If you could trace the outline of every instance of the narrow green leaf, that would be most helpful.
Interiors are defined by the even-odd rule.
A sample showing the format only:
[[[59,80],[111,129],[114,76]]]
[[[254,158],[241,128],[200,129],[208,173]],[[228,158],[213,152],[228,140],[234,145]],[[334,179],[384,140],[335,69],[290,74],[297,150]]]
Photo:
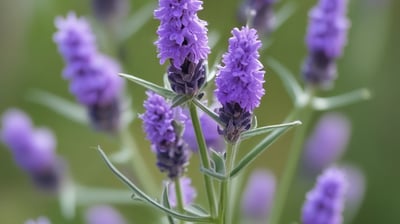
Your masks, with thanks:
[[[181,105],[185,103],[189,100],[191,99],[185,95],[177,95],[173,98],[172,103],[172,107],[176,107]]]
[[[221,126],[225,126],[224,125],[219,118],[219,116],[214,112],[210,109],[202,104],[198,99],[193,99],[194,104],[204,112],[207,114],[215,121]]]
[[[164,187],[161,198],[161,202],[163,206],[169,209],[171,209],[170,202],[169,204],[168,189],[168,184],[165,184]],[[167,215],[168,220],[169,224],[175,224],[175,222],[173,218],[169,215]]]
[[[272,58],[269,58],[267,63],[272,69],[276,71],[276,73],[279,77],[283,83],[284,86],[290,97],[295,104],[295,105],[299,105],[300,99],[304,94],[302,89],[296,80],[291,72],[280,63],[276,60]]]
[[[302,122],[297,120],[292,122],[280,124],[275,125],[271,125],[249,130],[242,133],[241,136],[241,140],[244,140],[252,137],[270,132],[278,128],[294,126],[301,125],[302,123]]]
[[[227,177],[226,176],[219,173],[217,173],[213,170],[207,169],[203,167],[200,168],[200,172],[201,172],[209,176],[218,180],[223,181],[227,179]]]
[[[251,129],[252,127],[252,129],[256,129],[258,126],[258,121],[257,116],[254,115],[252,119]]]
[[[119,75],[133,82],[146,88],[147,89],[151,90],[154,92],[167,98],[169,98],[173,99],[176,95],[174,92],[158,85],[145,80],[131,75],[127,74],[120,73]]]
[[[164,88],[172,91],[168,77],[168,75],[166,72],[163,76],[163,80]]]
[[[207,216],[209,215],[207,211],[202,207],[201,206],[196,204],[191,204],[193,205],[185,206],[185,211],[189,213],[190,214],[198,216]]]
[[[170,215],[178,219],[186,221],[197,222],[202,222],[209,223],[213,221],[214,220],[210,217],[190,216],[182,214],[179,213],[175,211],[165,207],[152,199],[146,194],[143,192],[126,177],[114,166],[100,147],[98,147],[98,150],[102,158],[105,162],[106,164],[116,176],[132,190],[135,196],[147,203],[153,207]]]
[[[321,111],[334,109],[340,107],[345,106],[370,99],[371,98],[371,94],[369,90],[367,89],[360,89],[341,95],[332,97],[322,98],[318,97],[314,97],[312,101],[312,105],[315,110],[319,110]]]
[[[266,150],[273,143],[281,136],[293,126],[288,126],[276,129],[270,134],[265,138],[248,153],[241,159],[235,168],[231,171],[230,176],[233,177],[246,167]]]
[[[66,181],[66,182],[62,187],[61,191],[59,195],[59,200],[61,211],[63,217],[70,220],[74,218],[75,216],[77,203],[77,199],[76,190],[74,184],[69,181]]]
[[[293,2],[287,2],[282,8],[277,11],[276,15],[275,28],[276,30],[280,28],[294,13],[296,9],[297,5]]]
[[[86,110],[81,106],[75,103],[69,101],[63,98],[48,92],[40,90],[30,90],[28,96],[28,100],[39,104],[61,115],[66,118],[81,124],[88,125],[89,121],[88,122]]]
[[[211,155],[211,159],[214,165],[214,169],[216,173],[218,173],[222,175],[225,175],[226,171],[225,164],[224,154],[223,156],[221,153],[216,152],[212,149],[209,151]]]
[[[219,41],[221,36],[219,32],[215,30],[208,32],[208,40],[210,49],[213,49],[215,45],[216,46]]]
[[[215,77],[217,73],[218,65],[221,59],[222,55],[222,53],[219,53],[214,62],[209,73],[207,75],[207,83],[212,81]]]

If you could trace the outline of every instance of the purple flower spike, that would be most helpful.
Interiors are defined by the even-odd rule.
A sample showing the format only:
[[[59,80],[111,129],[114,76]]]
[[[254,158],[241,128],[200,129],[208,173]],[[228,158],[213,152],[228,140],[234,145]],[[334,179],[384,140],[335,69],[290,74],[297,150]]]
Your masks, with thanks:
[[[265,221],[270,211],[272,205],[275,192],[275,188],[276,182],[274,175],[270,172],[266,170],[258,170],[253,172],[248,181],[247,186],[243,194],[242,203],[242,212],[245,217],[249,219],[254,220]]]
[[[255,14],[251,21],[251,26],[255,28],[260,35],[270,36],[268,35],[274,30],[275,22],[275,16],[273,8],[277,0],[245,0],[240,8],[239,15],[239,19],[244,23],[249,19],[247,19],[250,15],[250,10],[254,10]]]
[[[345,150],[350,136],[350,129],[351,129],[349,120],[344,116],[340,114],[336,113],[330,113],[321,117],[316,126],[313,132],[307,141],[305,145],[304,163],[307,168],[314,173],[318,173],[322,170],[336,162],[341,156]]]
[[[193,203],[197,195],[196,189],[191,185],[191,179],[187,177],[183,177],[181,178],[180,179],[180,183],[182,191],[183,202],[184,206],[187,206]],[[175,186],[175,182],[172,182],[169,186],[168,192],[169,200],[171,207],[176,207],[177,205],[176,195]]]
[[[105,205],[100,205],[89,208],[86,212],[86,223],[89,224],[125,224],[127,223],[120,213],[113,208],[109,206]]]
[[[223,62],[225,65],[220,69],[216,79],[216,84],[217,88],[215,93],[222,106],[219,110],[220,119],[226,126],[219,132],[224,135],[228,142],[235,142],[239,139],[241,132],[249,129],[251,125],[252,111],[259,106],[261,98],[265,92],[263,88],[264,78],[264,71],[262,71],[263,66],[258,59],[259,55],[258,51],[262,44],[258,39],[257,30],[246,27],[242,27],[242,29],[234,28],[232,31],[233,36],[229,40],[229,47],[228,52],[223,55]]]
[[[329,85],[336,77],[336,65],[335,60],[342,55],[342,52],[347,40],[347,31],[349,27],[349,23],[346,17],[347,5],[347,0],[320,0],[318,4],[310,11],[309,16],[310,20],[306,40],[309,51],[309,55],[303,68],[303,76],[307,83],[323,87]]]
[[[186,144],[182,140],[180,136],[178,136],[174,121],[177,111],[173,111],[170,105],[166,102],[164,98],[152,92],[147,92],[148,98],[144,103],[144,105],[146,112],[139,117],[143,120],[143,126],[148,140],[151,142],[153,151],[157,154],[157,165],[162,173],[167,171],[169,178],[173,179],[183,174],[189,158],[189,151]]]
[[[79,102],[87,107],[93,126],[98,130],[102,130],[110,132],[115,132],[119,127],[119,115],[120,117],[119,99],[123,86],[123,80],[118,75],[120,68],[119,63],[97,51],[94,34],[92,32],[89,24],[84,18],[79,18],[73,13],[69,13],[66,18],[57,18],[55,22],[58,32],[54,34],[54,40],[57,44],[60,52],[66,62],[66,66],[64,70],[64,78],[70,81],[70,92],[73,93]]]
[[[51,222],[47,219],[49,218],[44,217],[40,217],[36,220],[32,220],[32,219],[26,221],[25,224],[51,224]]]
[[[30,118],[20,110],[12,109],[5,112],[3,116],[2,122],[1,139],[10,149],[18,166],[29,174],[35,184],[36,184],[43,189],[50,190],[57,190],[62,179],[63,171],[63,165],[55,153],[56,143],[55,138],[50,130],[42,128],[35,129],[32,125]]]
[[[307,194],[305,204],[304,202],[302,213],[302,224],[341,224],[343,221],[342,213],[344,208],[345,196],[345,191],[347,186],[347,182],[344,172],[336,168],[331,168],[327,170],[318,178],[316,186]]]

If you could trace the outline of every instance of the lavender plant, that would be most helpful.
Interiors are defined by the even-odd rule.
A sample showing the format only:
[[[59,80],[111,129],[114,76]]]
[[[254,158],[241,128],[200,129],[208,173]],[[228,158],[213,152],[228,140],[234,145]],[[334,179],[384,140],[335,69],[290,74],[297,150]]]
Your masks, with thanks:
[[[103,160],[120,181],[126,184],[130,190],[87,187],[79,184],[66,174],[62,163],[55,155],[55,139],[49,131],[34,130],[28,117],[19,111],[8,111],[3,117],[2,140],[10,149],[18,165],[31,176],[34,182],[57,189],[63,214],[73,220],[76,207],[100,204],[87,210],[85,222],[91,224],[109,223],[113,224],[128,223],[121,215],[106,204],[129,204],[142,205],[154,212],[157,223],[210,223],[223,224],[255,221],[279,224],[303,149],[307,129],[314,111],[325,111],[369,98],[368,90],[363,89],[332,97],[318,97],[318,92],[332,85],[337,73],[336,60],[342,54],[349,23],[345,15],[347,7],[345,0],[322,0],[309,12],[310,20],[306,41],[309,51],[301,73],[305,84],[304,88],[299,84],[289,70],[276,60],[269,58],[266,66],[260,52],[264,50],[261,39],[278,26],[273,26],[272,1],[246,1],[255,13],[243,13],[249,23],[241,28],[232,28],[227,51],[223,54],[221,63],[208,68],[208,55],[216,52],[209,46],[207,23],[199,18],[197,14],[202,8],[202,0],[160,0],[153,16],[160,22],[157,32],[158,38],[155,43],[161,64],[170,61],[165,73],[165,85],[161,86],[133,75],[118,73],[124,70],[118,61],[100,52],[91,25],[87,20],[72,13],[56,19],[57,32],[53,36],[66,65],[62,76],[70,82],[70,91],[82,106],[77,106],[52,95],[44,95],[49,102],[48,107],[79,121],[86,120],[63,112],[58,107],[81,113],[86,110],[86,115],[95,130],[118,136],[123,150],[109,157],[99,146],[98,150]],[[335,168],[328,168],[318,179],[316,187],[308,193],[302,211],[302,217],[292,217],[293,221],[300,220],[305,224],[342,223],[345,198],[345,182],[350,179],[346,172]],[[336,117],[331,117],[318,127],[307,144],[306,157],[317,156],[323,164],[317,164],[319,171],[336,161],[348,138],[346,121]],[[294,104],[293,109],[282,123],[258,127],[256,115],[265,93],[265,68],[274,70],[281,79]],[[242,205],[236,207],[244,174],[250,165],[290,128],[303,124],[297,129],[283,175],[277,180],[268,172],[260,171],[253,173],[242,196]],[[124,84],[122,77],[146,89],[147,98],[143,104],[144,112],[138,116],[143,122],[143,130],[150,144],[149,150],[155,154],[158,170],[166,174],[164,180],[157,180],[148,171],[149,164],[141,156],[142,147],[138,147],[127,127],[137,119],[132,109],[123,110],[123,106],[129,97],[123,94]],[[104,1],[93,1],[97,17],[103,20],[109,18],[123,1],[106,2],[116,7],[109,12],[103,7]],[[200,166],[196,172],[202,176],[203,184],[195,187],[187,171],[190,161],[198,158]],[[127,160],[132,163],[134,180],[123,174],[115,164],[126,165]],[[195,197],[204,190],[207,206],[198,204]],[[255,146],[243,149],[241,141],[250,141]],[[317,150],[324,144],[330,144],[329,153]],[[46,218],[26,223],[50,223]],[[242,209],[242,218],[235,219],[238,207]],[[238,158],[238,150],[245,151],[244,155]],[[125,31],[119,38],[123,40],[127,36]]]

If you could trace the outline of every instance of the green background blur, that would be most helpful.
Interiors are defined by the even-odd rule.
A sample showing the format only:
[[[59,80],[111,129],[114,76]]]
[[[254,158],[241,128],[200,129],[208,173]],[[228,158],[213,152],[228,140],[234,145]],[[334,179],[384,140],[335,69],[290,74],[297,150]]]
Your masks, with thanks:
[[[399,120],[400,108],[399,73],[400,43],[400,0],[351,0],[349,14],[352,24],[344,57],[339,60],[339,76],[334,89],[325,95],[334,95],[362,87],[367,87],[373,92],[373,99],[338,110],[348,115],[352,122],[352,137],[343,160],[356,164],[366,173],[368,185],[365,200],[353,223],[361,224],[390,223],[400,223],[400,172]],[[51,127],[55,132],[58,140],[58,153],[68,160],[71,173],[76,181],[87,186],[96,186],[125,188],[105,166],[93,147],[100,145],[109,153],[117,149],[118,143],[105,135],[93,133],[89,128],[68,120],[49,110],[28,100],[29,91],[33,89],[42,89],[71,100],[75,99],[68,93],[68,83],[60,77],[64,64],[51,38],[55,30],[53,19],[59,15],[64,15],[72,9],[80,15],[91,16],[90,1],[14,0],[1,0],[0,5],[0,113],[10,107],[19,107],[32,116],[35,125]],[[33,188],[26,175],[16,167],[10,154],[4,146],[0,144],[0,224],[18,224],[30,218],[46,215],[55,223],[82,223],[83,208],[79,209],[77,218],[73,221],[64,220],[61,216],[56,198],[39,192]],[[279,60],[297,74],[306,54],[304,42],[308,10],[316,1],[306,0],[298,1],[290,0],[297,3],[297,11],[273,36],[273,44],[263,55],[262,61],[265,65],[266,56],[271,56]],[[157,21],[151,19],[140,31],[128,39],[124,46],[124,72],[134,74],[160,84],[165,67],[158,64],[155,45]],[[201,18],[208,21],[210,31],[218,31],[221,36],[220,42],[213,50],[210,59],[211,63],[219,52],[225,51],[230,30],[235,26],[241,25],[236,21],[236,12],[239,0],[205,0],[204,9],[200,14]],[[262,102],[262,106],[256,111],[260,125],[279,123],[290,112],[291,104],[277,76],[267,67],[266,82],[265,86],[267,93]],[[293,132],[290,132],[261,157],[251,169],[258,167],[271,168],[279,176],[284,166]],[[290,195],[291,202],[287,209],[282,223],[289,223],[299,219],[299,208],[304,197],[303,187],[297,188],[295,184]],[[149,163],[153,164],[155,160],[149,149],[149,144],[141,131],[141,122],[136,120],[130,130],[141,140],[139,144]],[[143,111],[144,89],[128,82],[127,89],[133,100],[133,105],[139,113]],[[120,206],[121,212],[134,223],[143,223],[143,216],[151,215],[134,206]],[[140,0],[131,2],[131,14],[150,1]],[[193,156],[190,174],[196,174],[198,167],[197,156]],[[199,201],[204,203],[203,190],[199,187]],[[162,177],[154,167],[151,171],[158,177],[161,183]],[[200,178],[193,181],[197,186],[201,186]],[[288,1],[282,1],[276,6],[279,8]],[[251,142],[243,146],[244,153]]]

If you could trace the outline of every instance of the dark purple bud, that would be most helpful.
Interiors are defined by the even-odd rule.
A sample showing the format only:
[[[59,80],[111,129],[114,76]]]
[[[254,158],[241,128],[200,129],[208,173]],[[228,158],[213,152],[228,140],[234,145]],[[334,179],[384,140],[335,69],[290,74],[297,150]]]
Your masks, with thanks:
[[[101,130],[106,131],[111,133],[115,133],[119,130],[120,126],[120,119],[121,111],[120,104],[118,100],[113,101],[109,103],[110,104],[100,105],[93,105],[88,107],[88,110],[89,116],[91,120],[92,125],[95,130]]]
[[[219,109],[218,113],[222,123],[224,124],[224,128],[218,128],[218,132],[225,137],[226,140],[230,142],[236,142],[239,138],[242,132],[250,129],[251,125],[252,118],[252,114],[242,109],[238,103],[226,103],[223,107]]]
[[[172,63],[168,68],[168,79],[170,83],[172,90],[177,93],[180,94],[191,96],[197,95],[204,84],[206,79],[206,66],[201,59],[197,64],[192,62],[186,59],[180,68],[176,68]]]

